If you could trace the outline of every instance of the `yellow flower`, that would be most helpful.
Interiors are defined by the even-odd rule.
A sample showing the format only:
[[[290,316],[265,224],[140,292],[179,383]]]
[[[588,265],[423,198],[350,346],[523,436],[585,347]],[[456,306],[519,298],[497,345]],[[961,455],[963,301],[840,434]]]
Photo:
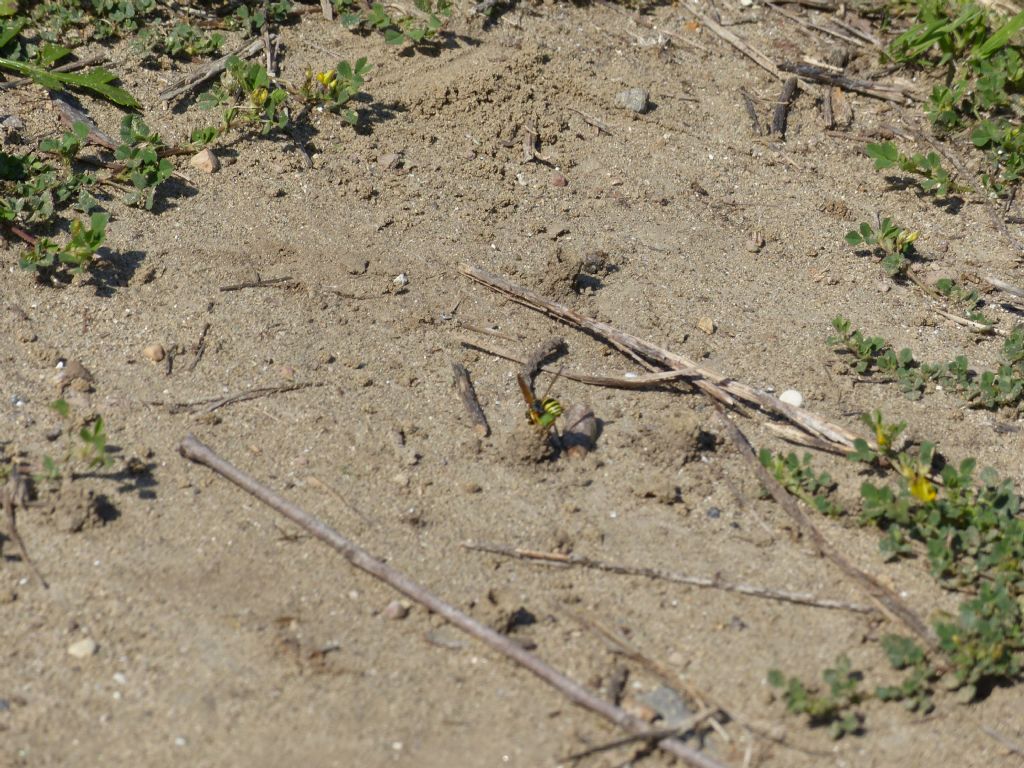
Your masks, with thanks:
[[[933,484],[923,474],[915,473],[909,484],[909,489],[912,495],[924,503],[930,503],[936,498],[937,492]]]
[[[268,98],[268,89],[261,87],[253,90],[251,94],[251,101],[257,106],[262,106]]]
[[[316,78],[325,88],[330,89],[336,82],[336,71],[329,71],[327,72],[321,72],[316,75]]]

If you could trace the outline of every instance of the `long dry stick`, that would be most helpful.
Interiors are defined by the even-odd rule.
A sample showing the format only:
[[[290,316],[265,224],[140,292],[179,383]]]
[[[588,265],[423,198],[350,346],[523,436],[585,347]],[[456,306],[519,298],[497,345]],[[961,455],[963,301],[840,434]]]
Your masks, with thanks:
[[[1024,298],[1024,290],[993,276],[988,276],[984,278],[988,284],[997,289],[1017,298]]]
[[[473,425],[474,432],[481,438],[490,435],[490,428],[485,415],[481,407],[467,369],[459,363],[452,363],[453,374],[454,378],[453,385],[460,397]]]
[[[553,374],[560,374],[564,378],[586,384],[609,388],[616,388],[633,390],[646,389],[670,383],[682,379],[689,378],[690,374],[684,371],[666,371],[655,373],[625,376],[612,376],[588,374],[553,366],[543,366],[538,370]],[[514,362],[525,365],[527,361],[524,357],[488,346],[466,339],[461,339],[463,346]]]
[[[7,535],[17,546],[23,561],[33,573],[44,589],[48,589],[48,584],[31,558],[17,528],[15,507],[20,505],[24,508],[28,493],[25,479],[21,474],[16,466],[11,466],[10,476],[6,484],[0,489],[0,493],[8,527]]]
[[[714,699],[704,691],[696,688],[677,671],[671,670],[658,661],[648,656],[641,650],[617,628],[608,625],[563,604],[559,609],[582,625],[602,637],[614,652],[622,655],[640,665],[673,689],[677,688],[691,698],[701,709],[712,708],[737,724],[746,732],[775,743],[781,747],[797,751],[810,756],[829,758],[832,753],[814,750],[788,742],[785,737],[781,737],[760,725],[756,725],[731,707],[725,706],[720,700]],[[713,718],[707,722],[727,740],[731,741],[717,719]]]
[[[92,119],[84,112],[68,102],[64,96],[56,95],[51,97],[53,103],[57,109],[61,120],[71,130],[76,122],[86,123],[89,130],[86,141],[90,143],[112,150],[118,149],[118,142],[108,134],[100,129]]]
[[[194,349],[194,357],[186,370],[190,372],[194,371],[204,354],[206,349],[206,342],[207,334],[211,326],[211,323],[205,323],[200,335],[199,339]]]
[[[190,402],[168,403],[154,401],[147,404],[154,405],[165,405],[171,413],[175,414],[185,412],[190,412],[201,409],[206,413],[210,413],[220,408],[237,403],[312,387],[325,386],[321,382],[307,382],[287,385],[268,387],[260,387],[240,392],[226,397],[210,398]]]
[[[179,450],[185,458],[206,466],[237,485],[337,551],[354,566],[380,580],[520,665],[560,692],[572,702],[597,714],[630,733],[647,734],[650,730],[646,723],[597,695],[498,632],[482,624],[437,596],[401,572],[377,558],[342,535],[223,459],[190,434],[180,443]],[[657,740],[657,747],[696,768],[725,768],[718,761],[688,746],[676,738],[668,737]]]
[[[863,46],[866,44],[863,40],[846,35],[816,24],[796,14],[791,13],[771,2],[766,2],[765,6],[774,11],[804,27],[829,35],[858,46]]]
[[[807,410],[790,405],[769,394],[727,377],[711,369],[701,366],[688,357],[675,353],[607,324],[585,316],[568,307],[479,268],[464,264],[459,267],[460,272],[470,278],[529,307],[584,330],[606,341],[622,351],[648,359],[685,374],[684,379],[717,401],[729,405],[734,405],[737,399],[783,417],[812,435],[841,447],[852,447],[857,436],[843,427],[832,423]]]
[[[774,63],[767,56],[709,17],[694,9],[681,6],[685,11],[689,13],[703,26],[730,44],[778,79],[782,79],[782,75]]]
[[[264,40],[260,37],[249,41],[230,53],[212,62],[207,63],[176,81],[157,94],[162,101],[167,101],[190,91],[224,71],[230,58],[234,56],[244,59],[255,55],[264,45]]]
[[[925,642],[933,650],[937,650],[937,639],[931,630],[895,593],[855,566],[839,553],[825,538],[801,509],[796,500],[759,461],[750,443],[736,425],[719,409],[718,414],[720,422],[742,456],[755,473],[762,484],[811,542],[820,556],[827,558],[866,593],[886,615],[900,622]]]
[[[633,735],[618,739],[614,741],[598,745],[562,758],[558,762],[577,762],[587,757],[597,754],[644,741],[652,741],[663,737],[678,736],[692,730],[716,714],[716,710],[706,709],[686,719],[674,727],[655,730],[649,735]]]
[[[828,71],[821,67],[805,64],[784,62],[778,65],[779,70],[793,73],[806,80],[838,87],[842,89],[856,92],[884,100],[903,103],[908,99],[920,101],[920,97],[916,95],[908,89],[896,84],[876,82],[854,78]]]
[[[693,576],[655,568],[624,565],[602,561],[579,555],[543,552],[470,541],[462,544],[463,548],[519,559],[547,562],[585,568],[623,575],[639,576],[651,579],[683,584],[700,588],[716,589],[766,599],[826,609],[850,611],[860,613],[872,613],[876,610],[871,607],[843,601],[817,597],[812,594],[771,589],[747,584],[734,584],[723,580],[717,576],[713,578]]]
[[[796,77],[790,77],[785,82],[777,102],[774,110],[770,128],[771,134],[783,139],[785,138],[788,115],[793,101],[797,93],[798,81]]]

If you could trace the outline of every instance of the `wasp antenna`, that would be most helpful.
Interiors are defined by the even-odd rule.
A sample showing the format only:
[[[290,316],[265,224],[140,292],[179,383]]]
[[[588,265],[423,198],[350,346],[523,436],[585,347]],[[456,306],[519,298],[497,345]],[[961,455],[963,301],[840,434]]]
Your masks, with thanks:
[[[553,387],[555,383],[561,375],[564,369],[564,365],[562,365],[549,384],[545,392],[543,397],[540,398],[541,402],[543,402],[547,400]]]

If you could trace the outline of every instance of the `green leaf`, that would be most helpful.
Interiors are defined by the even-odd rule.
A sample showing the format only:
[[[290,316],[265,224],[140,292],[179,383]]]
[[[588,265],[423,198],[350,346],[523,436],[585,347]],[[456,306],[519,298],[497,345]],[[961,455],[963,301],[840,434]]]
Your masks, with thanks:
[[[61,46],[51,43],[46,43],[41,48],[39,54],[39,64],[44,67],[49,67],[71,54],[70,50]]]
[[[886,255],[881,262],[883,269],[889,277],[897,275],[902,271],[905,261],[902,255],[898,253]]]
[[[848,455],[848,460],[865,463],[872,463],[877,457],[876,453],[872,451],[867,442],[861,438],[857,438],[854,442],[854,451]]]
[[[5,47],[12,39],[18,35],[27,22],[27,18],[21,18],[9,23],[3,23],[0,27],[0,48]]]
[[[5,58],[0,58],[0,68],[12,70],[30,78],[43,87],[56,92],[62,91],[64,84],[92,91],[120,106],[139,109],[140,105],[125,89],[110,85],[111,81],[116,80],[117,76],[101,67],[82,73],[55,72],[34,65]]]
[[[991,144],[996,144],[1000,143],[1003,133],[998,126],[990,121],[986,120],[977,124],[971,135],[971,139],[975,146],[981,148]]]
[[[12,16],[16,14],[18,10],[18,5],[17,0],[0,0],[0,17],[7,16]]]
[[[1006,46],[1014,35],[1024,27],[1024,11],[1022,11],[1007,22],[995,32],[980,46],[974,51],[974,55],[979,59],[983,59],[987,58]]]
[[[890,167],[896,165],[899,159],[899,152],[893,142],[886,142],[882,143],[869,143],[866,148],[866,154],[875,161],[875,169],[878,170]]]

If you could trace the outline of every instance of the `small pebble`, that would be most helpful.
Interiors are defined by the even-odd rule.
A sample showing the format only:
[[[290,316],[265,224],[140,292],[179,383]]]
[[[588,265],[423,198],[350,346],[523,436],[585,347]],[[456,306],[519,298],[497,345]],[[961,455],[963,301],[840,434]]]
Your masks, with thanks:
[[[708,517],[714,519],[718,519],[721,515],[721,510],[716,507],[710,507],[706,513]]]
[[[216,155],[208,148],[199,152],[190,159],[190,165],[203,172],[211,174],[216,172],[220,167],[220,162]]]
[[[400,273],[392,280],[393,284],[397,287],[402,288],[408,285],[410,281],[408,277],[405,273]]]
[[[399,166],[402,160],[401,154],[396,153],[388,153],[378,157],[378,163],[382,168],[390,170]]]
[[[73,359],[68,361],[61,367],[61,371],[58,375],[61,380],[68,383],[74,380],[79,379],[90,384],[95,380],[93,375],[79,360]]]
[[[779,394],[779,400],[789,405],[796,407],[802,407],[804,400],[803,395],[798,391],[794,389],[788,389]]]
[[[409,606],[398,600],[392,600],[381,613],[385,618],[391,620],[401,620],[406,618],[409,613]]]
[[[698,329],[709,335],[713,334],[716,329],[716,325],[712,319],[708,317],[704,317],[699,319],[696,325]]]
[[[86,637],[71,644],[67,650],[68,654],[77,659],[85,659],[94,655],[98,649],[98,645],[92,638]]]
[[[566,178],[561,172],[554,172],[551,177],[550,182],[552,187],[565,187],[569,184]]]
[[[142,355],[152,362],[158,363],[164,360],[166,356],[165,350],[161,344],[157,343],[152,343],[143,348]]]
[[[641,114],[647,111],[649,104],[649,93],[645,89],[639,88],[631,88],[618,93],[615,100],[616,104],[634,113]]]

